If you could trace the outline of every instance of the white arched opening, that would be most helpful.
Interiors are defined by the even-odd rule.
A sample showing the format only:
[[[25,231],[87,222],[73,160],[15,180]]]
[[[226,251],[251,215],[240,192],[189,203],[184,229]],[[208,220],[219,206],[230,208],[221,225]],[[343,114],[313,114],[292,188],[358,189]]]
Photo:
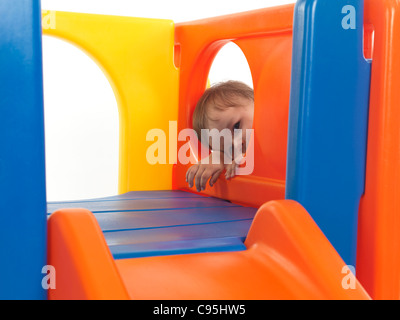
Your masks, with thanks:
[[[249,65],[245,56],[241,49],[234,42],[229,42],[220,49],[215,58],[210,69],[209,74],[209,80],[211,85],[215,83],[230,80],[234,80],[241,81],[253,88],[253,84],[251,72]]]
[[[110,84],[104,74],[94,61],[78,48],[62,40],[56,38],[43,36],[43,60],[46,150],[46,173],[47,195],[48,201],[58,201],[93,198],[117,194],[118,184],[118,136],[119,132],[118,109],[116,100]]]

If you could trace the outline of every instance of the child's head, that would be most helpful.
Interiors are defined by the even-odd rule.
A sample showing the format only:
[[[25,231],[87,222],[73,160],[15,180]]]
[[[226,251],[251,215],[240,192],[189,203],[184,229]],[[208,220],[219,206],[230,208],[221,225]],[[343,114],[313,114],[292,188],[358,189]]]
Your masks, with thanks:
[[[216,129],[220,131],[227,129],[231,130],[233,136],[234,129],[242,129],[242,150],[246,150],[246,129],[251,129],[253,124],[254,102],[254,90],[247,85],[238,81],[228,81],[216,84],[207,89],[199,100],[193,114],[193,128],[196,132],[199,138],[201,137],[201,129]],[[221,144],[221,149],[223,148]]]

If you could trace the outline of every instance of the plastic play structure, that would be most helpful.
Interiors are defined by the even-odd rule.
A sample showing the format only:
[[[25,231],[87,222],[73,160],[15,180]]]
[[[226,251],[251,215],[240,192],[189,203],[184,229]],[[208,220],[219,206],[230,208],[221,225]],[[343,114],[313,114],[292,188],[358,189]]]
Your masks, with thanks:
[[[176,24],[167,20],[60,12],[54,12],[55,26],[43,29],[44,34],[57,37],[76,45],[96,61],[108,78],[117,98],[120,118],[120,148],[119,195],[96,199],[46,203],[41,36],[42,13],[39,0],[0,1],[0,258],[0,299],[400,299],[400,3],[396,0],[300,0],[295,4]],[[218,51],[229,41],[236,43],[246,56],[252,73],[255,94],[254,139],[250,147],[254,152],[254,171],[249,175],[237,176],[230,182],[221,177],[214,187],[198,193],[188,188],[184,178],[188,165],[179,163],[151,164],[146,160],[146,151],[153,142],[145,138],[150,129],[157,128],[169,133],[169,121],[177,121],[177,132],[191,127],[191,116],[196,102],[206,87],[209,69]],[[45,266],[51,266],[55,272],[55,287],[44,288]],[[179,149],[191,142],[177,141]]]

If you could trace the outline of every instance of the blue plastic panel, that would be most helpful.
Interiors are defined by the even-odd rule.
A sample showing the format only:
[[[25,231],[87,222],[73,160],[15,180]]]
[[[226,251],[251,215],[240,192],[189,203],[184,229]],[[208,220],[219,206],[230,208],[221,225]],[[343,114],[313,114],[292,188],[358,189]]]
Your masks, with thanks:
[[[243,242],[247,234],[257,209],[236,205],[224,200],[211,197],[207,197],[183,191],[136,191],[120,195],[106,198],[76,201],[49,203],[48,208],[49,213],[53,212],[59,208],[85,208],[93,212],[103,232],[112,254],[116,259],[162,255],[207,252],[245,250]]]
[[[160,228],[168,226],[173,226],[197,224],[203,224],[248,219],[253,219],[255,210],[242,207],[201,207],[199,208],[177,208],[170,210],[129,211],[123,212],[118,212],[94,213],[103,232],[110,231],[152,228]]]
[[[41,15],[40,0],[0,0],[0,260],[0,299],[46,299],[46,292],[42,287],[42,269],[46,264],[46,209],[45,176],[44,124],[42,71]]]
[[[305,207],[347,264],[355,265],[355,259],[357,232],[357,218],[359,201],[364,189],[370,73],[370,63],[363,58],[363,0],[299,0],[296,5],[294,18],[292,76],[289,119],[288,160],[286,183],[286,198],[297,200]]]
[[[203,199],[208,196],[202,196],[194,193],[188,192],[175,191],[167,190],[156,190],[154,191],[126,192],[128,193],[113,196],[109,196],[101,198],[87,199],[67,201],[55,201],[51,202],[52,205],[63,204],[73,204],[85,202],[111,201],[129,200],[150,199],[148,200],[155,199],[160,199],[165,198],[163,199],[180,198],[192,198]]]
[[[114,245],[110,246],[111,251],[115,259],[122,259],[143,257],[165,255],[170,255],[178,253],[181,254],[200,253],[209,252],[219,252],[238,251],[247,250],[241,238],[227,237],[223,238],[214,238],[173,241],[154,243],[156,242],[148,243],[140,243],[121,245]]]
[[[104,212],[127,211],[141,211],[157,209],[158,210],[166,210],[184,208],[209,207],[220,206],[235,206],[228,202],[214,198],[185,198],[174,198],[168,199],[164,198],[156,199],[143,199],[112,201],[103,201],[105,200],[82,202],[72,202],[61,204],[65,208],[72,208],[83,207],[88,209],[94,213]],[[49,202],[48,208],[48,212],[51,213],[60,206],[60,204],[55,205]]]

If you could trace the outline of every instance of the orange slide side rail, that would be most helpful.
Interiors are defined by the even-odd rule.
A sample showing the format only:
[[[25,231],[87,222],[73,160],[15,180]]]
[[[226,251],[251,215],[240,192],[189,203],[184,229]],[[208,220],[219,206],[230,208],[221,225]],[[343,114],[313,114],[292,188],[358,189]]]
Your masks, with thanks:
[[[129,297],[115,265],[115,262],[113,258],[96,219],[90,211],[85,209],[63,209],[52,213],[48,221],[48,264],[53,266],[56,271],[56,278],[55,289],[48,289],[48,299],[128,299]]]

